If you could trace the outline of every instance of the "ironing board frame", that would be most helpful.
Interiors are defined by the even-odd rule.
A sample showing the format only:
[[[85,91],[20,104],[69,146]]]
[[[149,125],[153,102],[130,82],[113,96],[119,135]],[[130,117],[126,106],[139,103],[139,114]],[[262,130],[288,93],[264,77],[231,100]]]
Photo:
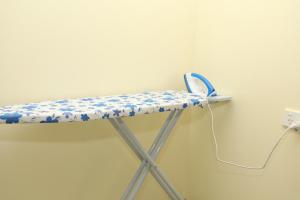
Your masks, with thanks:
[[[133,200],[136,196],[146,177],[150,170],[152,175],[172,200],[184,200],[184,198],[178,193],[174,187],[159,168],[155,162],[155,160],[175,125],[181,114],[183,110],[178,108],[177,110],[171,111],[168,117],[161,128],[148,152],[146,152],[131,130],[127,126],[121,118],[113,118],[109,120],[112,125],[123,139],[129,146],[141,161],[141,164],[122,196],[120,200]]]
[[[68,99],[16,105],[0,107],[0,124],[31,123],[51,123],[85,121],[103,119],[108,119],[118,133],[134,152],[142,162],[121,198],[121,200],[131,200],[135,199],[137,193],[145,180],[146,176],[150,172],[156,180],[169,196],[173,200],[183,200],[183,198],[176,190],[157,165],[155,161],[159,153],[175,125],[183,110],[192,106],[204,106],[206,102],[200,95],[179,91],[167,90],[169,91],[147,92],[130,95],[120,95],[89,98]],[[140,114],[147,114],[159,112],[167,112],[168,110],[170,113],[157,135],[153,143],[148,152],[144,149],[131,130],[125,124],[121,117],[134,116]],[[208,102],[214,102],[227,101],[231,100],[231,96],[216,96],[207,98]]]

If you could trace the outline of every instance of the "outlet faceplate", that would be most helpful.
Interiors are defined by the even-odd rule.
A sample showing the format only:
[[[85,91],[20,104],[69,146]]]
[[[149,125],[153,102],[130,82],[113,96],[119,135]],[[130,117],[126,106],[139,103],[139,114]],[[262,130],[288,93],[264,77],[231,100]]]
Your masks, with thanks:
[[[286,109],[286,111],[283,121],[283,126],[287,127],[291,125],[294,122],[299,122],[300,125],[300,111],[290,109]],[[299,124],[299,127],[294,127],[297,128],[299,131],[300,126]]]

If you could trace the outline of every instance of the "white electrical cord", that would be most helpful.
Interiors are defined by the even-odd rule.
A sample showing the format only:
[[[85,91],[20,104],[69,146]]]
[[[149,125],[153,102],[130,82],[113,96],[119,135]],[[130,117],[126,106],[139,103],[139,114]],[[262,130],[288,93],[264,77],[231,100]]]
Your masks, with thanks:
[[[277,140],[267,157],[263,165],[257,167],[244,165],[229,161],[224,160],[220,158],[219,153],[219,148],[216,136],[215,137],[214,122],[214,116],[208,100],[207,98],[206,100],[207,104],[211,117],[211,129],[215,146],[215,156],[216,160],[222,163],[223,163],[237,167],[243,168],[246,169],[260,170],[264,169],[267,165],[273,153],[279,144],[285,136],[289,133],[288,131],[293,128],[298,127],[296,126],[300,124],[293,123],[287,128],[286,128],[284,132]]]

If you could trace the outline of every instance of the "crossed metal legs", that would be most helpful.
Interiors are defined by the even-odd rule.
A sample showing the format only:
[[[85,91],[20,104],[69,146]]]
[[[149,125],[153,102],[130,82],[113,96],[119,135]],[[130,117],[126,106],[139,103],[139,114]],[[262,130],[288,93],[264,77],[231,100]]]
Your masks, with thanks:
[[[152,145],[147,153],[132,132],[126,125],[121,118],[110,119],[110,121],[113,126],[138,157],[142,162],[136,173],[128,186],[126,190],[120,200],[131,200],[135,199],[136,194],[142,185],[149,171],[169,196],[173,200],[184,200],[180,195],[174,188],[160,169],[159,169],[154,160],[157,158],[158,154],[165,143],[171,131],[174,127],[176,123],[182,112],[182,110],[176,110],[171,112],[162,127],[155,139]]]

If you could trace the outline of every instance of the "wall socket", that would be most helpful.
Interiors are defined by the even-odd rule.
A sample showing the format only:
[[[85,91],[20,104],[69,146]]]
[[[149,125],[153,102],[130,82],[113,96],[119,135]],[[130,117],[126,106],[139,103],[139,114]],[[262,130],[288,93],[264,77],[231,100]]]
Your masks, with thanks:
[[[285,111],[285,115],[283,121],[283,126],[288,127],[294,122],[298,122],[299,123],[299,127],[295,127],[299,132],[300,128],[300,111],[290,109],[286,109]]]

